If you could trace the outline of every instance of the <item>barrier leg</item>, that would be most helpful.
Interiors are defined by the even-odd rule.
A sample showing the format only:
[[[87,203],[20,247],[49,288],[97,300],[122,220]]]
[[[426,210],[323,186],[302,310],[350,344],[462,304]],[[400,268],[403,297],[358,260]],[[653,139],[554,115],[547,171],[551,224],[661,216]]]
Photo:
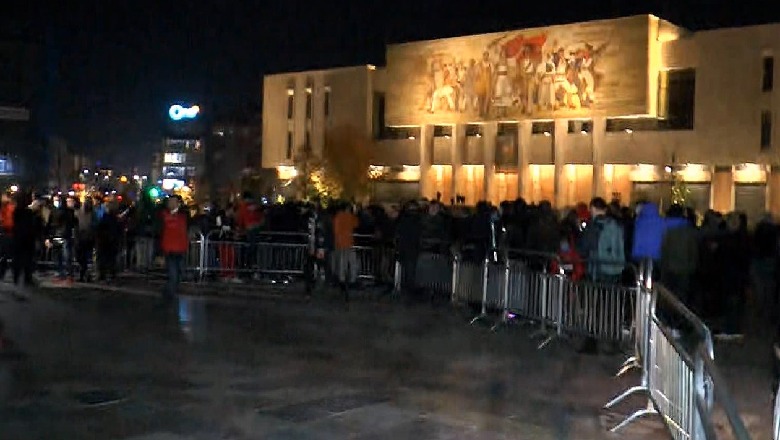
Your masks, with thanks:
[[[502,310],[501,317],[500,321],[495,324],[490,330],[494,332],[497,331],[499,327],[508,326],[510,313],[509,308],[509,290],[510,268],[508,260],[504,264],[503,279],[503,283],[502,287],[503,291],[503,305]]]
[[[482,275],[482,299],[481,310],[480,314],[473,318],[470,322],[471,326],[472,325],[480,321],[486,320],[488,319],[486,306],[487,304],[488,280],[488,268],[489,260],[486,258],[484,261]]]
[[[541,282],[541,312],[539,317],[540,321],[540,328],[530,336],[532,339],[543,338],[542,342],[536,348],[540,350],[547,346],[554,338],[555,334],[550,332],[547,326],[547,319],[549,303],[549,279],[545,277]]]

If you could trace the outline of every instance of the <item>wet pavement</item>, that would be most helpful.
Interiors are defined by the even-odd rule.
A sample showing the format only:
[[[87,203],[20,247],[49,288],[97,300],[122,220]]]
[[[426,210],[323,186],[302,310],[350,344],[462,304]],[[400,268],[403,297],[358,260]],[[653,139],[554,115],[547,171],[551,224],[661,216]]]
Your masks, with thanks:
[[[542,351],[535,350],[539,340],[530,338],[532,329],[517,327],[492,334],[487,327],[469,326],[470,313],[443,305],[404,306],[387,298],[381,300],[359,299],[346,308],[335,296],[305,301],[270,296],[259,299],[210,299],[183,297],[178,304],[164,307],[153,297],[79,287],[71,289],[47,289],[35,294],[30,302],[0,301],[0,316],[24,357],[0,360],[0,439],[543,439],[667,439],[662,423],[652,418],[629,426],[617,436],[606,430],[620,420],[620,414],[604,412],[602,405],[620,391],[636,383],[637,377],[613,378],[624,356],[578,356],[569,341],[555,341]],[[728,348],[726,375],[735,383],[748,424],[758,440],[766,437],[771,411],[768,370],[740,351],[758,352],[747,347]],[[625,414],[644,405],[639,398],[620,407]]]

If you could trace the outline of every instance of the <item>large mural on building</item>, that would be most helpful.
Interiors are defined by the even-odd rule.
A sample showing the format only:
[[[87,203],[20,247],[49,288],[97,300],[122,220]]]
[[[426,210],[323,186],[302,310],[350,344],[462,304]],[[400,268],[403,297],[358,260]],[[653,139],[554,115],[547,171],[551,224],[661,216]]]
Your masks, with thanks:
[[[389,124],[441,123],[516,118],[563,117],[597,113],[609,115],[641,114],[647,111],[648,57],[648,18],[644,16],[502,33],[428,41],[390,46],[387,55],[388,84],[386,117]]]

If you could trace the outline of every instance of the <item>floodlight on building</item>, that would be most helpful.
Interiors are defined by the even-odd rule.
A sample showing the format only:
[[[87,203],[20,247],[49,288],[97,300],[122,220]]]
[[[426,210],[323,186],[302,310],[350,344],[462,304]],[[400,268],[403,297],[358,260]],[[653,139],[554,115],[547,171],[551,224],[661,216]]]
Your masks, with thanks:
[[[552,134],[548,131],[545,131],[543,134],[545,135],[543,136],[550,137],[551,135]]]
[[[631,134],[633,133],[633,130],[629,128],[626,128],[624,131],[626,132],[624,133]]]

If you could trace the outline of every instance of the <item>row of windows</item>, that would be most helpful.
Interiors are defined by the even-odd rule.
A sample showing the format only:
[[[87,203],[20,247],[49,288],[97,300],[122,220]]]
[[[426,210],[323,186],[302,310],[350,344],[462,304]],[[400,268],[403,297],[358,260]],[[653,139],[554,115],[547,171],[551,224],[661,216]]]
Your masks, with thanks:
[[[313,90],[310,86],[306,88],[305,116],[308,121],[312,118],[313,110]],[[295,92],[293,88],[288,88],[287,113],[287,119],[292,120],[294,115],[295,101]],[[323,87],[323,99],[324,115],[326,119],[330,116],[330,101],[331,91],[329,87]],[[286,148],[286,160],[292,160],[294,155],[293,132],[288,128]],[[308,152],[311,148],[311,135],[308,126],[305,133],[303,149]]]
[[[313,102],[312,95],[314,90],[310,87],[306,87],[306,98],[305,111],[306,119],[311,119],[313,111]],[[287,118],[292,119],[294,115],[295,99],[295,92],[293,88],[288,88],[287,111]],[[324,112],[325,117],[330,116],[330,88],[326,86],[323,90]]]

